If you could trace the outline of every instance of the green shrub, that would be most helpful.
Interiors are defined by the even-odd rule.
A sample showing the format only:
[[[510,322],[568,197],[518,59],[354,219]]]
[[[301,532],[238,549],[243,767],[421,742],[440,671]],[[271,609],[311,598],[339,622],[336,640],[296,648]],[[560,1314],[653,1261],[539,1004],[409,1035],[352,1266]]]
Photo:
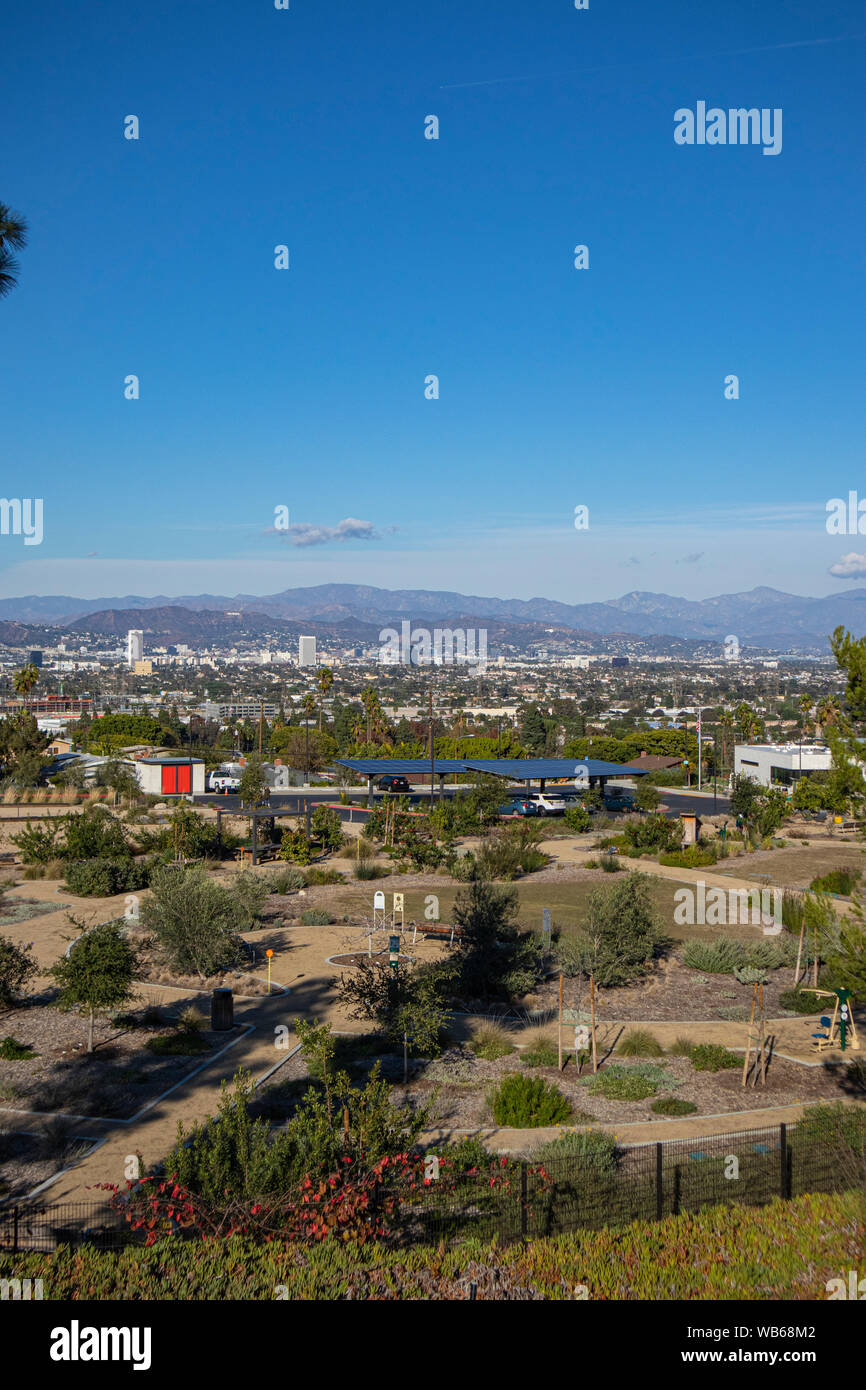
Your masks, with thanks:
[[[150,878],[150,865],[130,859],[93,858],[68,861],[65,866],[64,877],[69,891],[77,896],[107,897],[140,890],[147,886]]]
[[[599,861],[594,858],[589,858],[584,861],[584,867],[588,869],[599,869]]]
[[[656,1057],[664,1055],[664,1050],[652,1034],[644,1030],[637,1029],[628,1033],[619,1043],[616,1050],[619,1055],[635,1057],[648,1056]]]
[[[268,884],[271,892],[282,896],[297,891],[306,886],[307,880],[305,874],[299,869],[293,866],[289,866],[284,869],[279,870],[272,874],[265,880]]]
[[[697,1044],[687,1037],[681,1035],[676,1038],[674,1042],[667,1050],[668,1055],[675,1056],[685,1056],[689,1057]]]
[[[558,1065],[559,1055],[558,1047],[547,1040],[539,1039],[535,1044],[522,1050],[520,1058],[522,1065],[530,1067],[546,1067]]]
[[[496,1023],[485,1023],[480,1025],[474,1030],[470,1044],[471,1050],[479,1057],[485,1060],[493,1061],[510,1054],[514,1051],[514,1046],[507,1029]]]
[[[585,833],[591,828],[591,814],[582,806],[573,806],[567,808],[564,814],[564,822],[569,829],[578,834]]]
[[[0,1060],[10,1061],[31,1060],[37,1055],[32,1050],[32,1045],[21,1043],[11,1036],[7,1036],[0,1043]]]
[[[331,869],[324,869],[316,867],[307,870],[305,876],[306,886],[326,886],[345,883],[345,876],[337,870]]]
[[[640,1101],[656,1094],[659,1087],[641,1075],[625,1072],[614,1073],[614,1069],[610,1068],[593,1077],[588,1086],[589,1093],[614,1101]]]
[[[719,856],[712,843],[704,845],[689,845],[685,850],[661,853],[658,861],[660,865],[685,868],[697,868],[710,866],[716,863]]]
[[[300,919],[301,925],[330,925],[334,923],[336,919],[327,910],[312,908],[302,912]]]
[[[838,867],[819,877],[812,880],[809,888],[814,892],[822,892],[836,895],[849,896],[862,876],[862,870],[854,868]]]
[[[817,1014],[823,1012],[820,997],[812,993],[807,993],[798,988],[781,992],[779,1001],[782,1008],[793,1013],[805,1015],[810,1014]]]
[[[615,1138],[606,1131],[587,1129],[567,1132],[532,1149],[530,1155],[533,1160],[539,1160],[545,1163],[563,1159],[576,1159],[584,1161],[589,1167],[602,1172],[613,1172],[617,1165],[617,1148]]]
[[[695,1069],[699,1071],[717,1072],[721,1070],[736,1068],[742,1064],[742,1059],[720,1044],[697,1044],[691,1050],[689,1055]]]
[[[607,873],[616,873],[621,871],[622,867],[616,855],[605,854],[602,858],[600,862],[602,870]]]
[[[549,1126],[569,1121],[572,1116],[571,1104],[559,1089],[542,1078],[531,1078],[522,1073],[515,1073],[505,1078],[497,1089],[488,1098],[493,1117],[497,1125],[516,1128],[532,1128]]]
[[[694,1103],[674,1097],[662,1097],[651,1104],[650,1108],[653,1113],[674,1116],[683,1116],[696,1113],[698,1107]]]
[[[353,870],[354,877],[358,880],[363,881],[370,881],[379,878],[381,874],[380,868],[375,864],[368,862],[360,861],[355,863]]]

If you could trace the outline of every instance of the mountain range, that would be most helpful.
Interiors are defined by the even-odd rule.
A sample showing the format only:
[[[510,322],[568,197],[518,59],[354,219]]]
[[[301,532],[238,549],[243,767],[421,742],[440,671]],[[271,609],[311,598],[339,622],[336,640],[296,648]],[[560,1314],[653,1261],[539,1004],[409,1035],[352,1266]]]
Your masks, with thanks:
[[[804,597],[765,587],[698,600],[636,590],[608,601],[570,604],[545,598],[505,599],[431,590],[392,590],[352,584],[325,584],[264,595],[127,596],[84,599],[67,596],[34,596],[0,599],[0,622],[70,628],[76,631],[123,635],[129,627],[141,627],[168,642],[223,637],[232,630],[247,637],[266,631],[292,637],[304,629],[354,642],[376,641],[380,629],[407,619],[426,626],[487,626],[491,636],[508,642],[513,631],[521,645],[550,635],[554,642],[569,634],[589,642],[594,637],[668,639],[720,643],[733,634],[741,644],[770,650],[827,653],[827,635],[840,624],[859,637],[866,634],[866,588],[855,588],[825,597]]]

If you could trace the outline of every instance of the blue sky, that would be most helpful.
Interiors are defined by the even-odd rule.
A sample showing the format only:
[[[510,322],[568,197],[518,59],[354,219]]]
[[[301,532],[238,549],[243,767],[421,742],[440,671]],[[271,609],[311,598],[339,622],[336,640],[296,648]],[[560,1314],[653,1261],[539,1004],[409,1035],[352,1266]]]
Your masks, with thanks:
[[[32,230],[16,291],[0,302],[4,494],[45,499],[42,545],[0,535],[0,594],[259,593],[330,580],[584,602],[643,588],[699,597],[764,585],[821,595],[861,582],[855,560],[841,579],[827,573],[843,554],[866,552],[866,537],[826,535],[825,501],[865,486],[864,453],[864,81],[866,13],[860,3],[644,4],[594,0],[581,12],[568,0],[310,3],[277,12],[270,0],[21,8],[4,26],[1,199],[26,215]],[[697,104],[783,109],[783,152],[767,158],[757,146],[676,146],[673,112]],[[274,508],[283,504],[299,531],[274,533]],[[574,270],[573,247],[589,245],[590,269]],[[126,115],[140,117],[140,140],[123,139]],[[289,246],[290,270],[274,269],[274,246]],[[589,506],[589,531],[573,528],[575,505]],[[140,377],[140,400],[123,398],[127,374]],[[727,374],[739,376],[740,400],[723,398]],[[440,118],[439,141],[423,138],[428,114]],[[424,399],[427,375],[440,377],[439,400]]]

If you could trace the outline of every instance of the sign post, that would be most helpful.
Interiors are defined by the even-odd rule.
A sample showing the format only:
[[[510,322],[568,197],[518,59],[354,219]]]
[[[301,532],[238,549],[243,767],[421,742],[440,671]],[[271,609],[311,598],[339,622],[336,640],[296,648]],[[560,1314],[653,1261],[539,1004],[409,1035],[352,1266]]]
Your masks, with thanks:
[[[268,963],[268,994],[271,994],[271,964],[274,953],[272,949],[268,948],[266,952]]]

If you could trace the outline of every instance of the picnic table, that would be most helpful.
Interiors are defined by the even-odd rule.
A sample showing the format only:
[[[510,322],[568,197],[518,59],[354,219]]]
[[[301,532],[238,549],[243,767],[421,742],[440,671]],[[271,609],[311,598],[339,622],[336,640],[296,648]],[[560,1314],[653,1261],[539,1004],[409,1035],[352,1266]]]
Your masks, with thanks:
[[[462,935],[462,927],[435,922],[430,922],[420,928],[423,937],[447,940],[453,945],[454,939]],[[417,938],[419,928],[417,923],[414,923],[413,944]]]

